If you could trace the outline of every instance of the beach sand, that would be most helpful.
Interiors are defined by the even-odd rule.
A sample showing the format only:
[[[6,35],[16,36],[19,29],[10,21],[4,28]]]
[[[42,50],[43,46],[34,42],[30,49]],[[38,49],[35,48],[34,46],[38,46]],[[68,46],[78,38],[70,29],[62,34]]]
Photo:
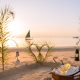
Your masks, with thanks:
[[[71,63],[72,65],[79,66],[80,64],[80,62],[78,62],[74,61],[75,51],[53,51],[51,52],[49,58],[48,56],[47,62],[43,64],[39,64],[35,63],[31,56],[27,53],[25,51],[21,51],[19,57],[20,63],[18,64],[16,64],[16,57],[15,50],[14,52],[10,52],[8,55],[8,60],[6,64],[5,65],[5,70],[6,71],[2,72],[2,67],[0,63],[0,80],[44,80],[44,78],[51,77],[51,75],[49,73],[52,69],[53,68],[59,65],[59,63],[55,64],[53,60],[53,57],[57,57],[56,61],[59,62],[61,61],[59,60],[63,60],[64,63]]]

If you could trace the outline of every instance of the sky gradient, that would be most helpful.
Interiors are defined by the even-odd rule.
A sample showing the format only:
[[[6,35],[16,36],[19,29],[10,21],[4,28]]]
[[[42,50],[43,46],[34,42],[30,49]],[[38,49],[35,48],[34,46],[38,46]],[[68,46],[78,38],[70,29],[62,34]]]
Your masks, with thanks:
[[[10,6],[10,7],[15,13],[15,18],[13,22],[11,22],[10,27],[9,27],[11,31],[11,34],[16,37],[24,37],[29,29],[31,30],[31,33],[32,37],[54,37],[59,36],[57,37],[65,36],[63,37],[72,36],[80,35],[80,0],[0,0],[0,8],[3,8],[5,6]]]

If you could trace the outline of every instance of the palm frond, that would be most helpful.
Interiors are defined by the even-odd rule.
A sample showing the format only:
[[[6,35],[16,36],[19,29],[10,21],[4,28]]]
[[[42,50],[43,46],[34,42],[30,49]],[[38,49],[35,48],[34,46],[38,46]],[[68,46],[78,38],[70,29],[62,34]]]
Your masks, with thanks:
[[[14,13],[8,8],[7,7],[3,9],[1,9],[0,14],[0,51],[2,55],[2,67],[4,71],[4,65],[7,59],[7,53],[8,47],[7,49],[6,43],[8,40],[8,36],[9,32],[7,30],[7,25],[8,23],[11,19],[12,18],[14,17]]]

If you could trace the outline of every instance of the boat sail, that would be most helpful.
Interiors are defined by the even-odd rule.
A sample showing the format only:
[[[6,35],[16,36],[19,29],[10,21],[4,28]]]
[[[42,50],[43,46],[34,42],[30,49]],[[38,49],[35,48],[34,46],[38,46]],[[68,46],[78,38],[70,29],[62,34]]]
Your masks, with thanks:
[[[25,40],[31,40],[30,31],[31,30],[29,30],[25,37]]]

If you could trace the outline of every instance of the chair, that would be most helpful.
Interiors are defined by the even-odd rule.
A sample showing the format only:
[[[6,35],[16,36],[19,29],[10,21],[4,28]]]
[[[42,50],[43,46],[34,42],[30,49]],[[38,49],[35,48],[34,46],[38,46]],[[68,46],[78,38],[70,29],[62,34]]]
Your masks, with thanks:
[[[57,57],[53,57],[53,59],[54,63],[58,63],[58,62],[55,60],[59,58]],[[63,60],[59,60],[59,63],[61,63],[63,66],[64,64]]]
[[[53,80],[80,80],[80,74],[78,75],[74,75],[78,73],[80,72],[78,72],[74,74],[65,76],[64,74],[64,76],[62,75],[57,74],[54,72],[50,72],[50,73],[52,76]],[[75,77],[76,77],[76,78],[75,79]]]

